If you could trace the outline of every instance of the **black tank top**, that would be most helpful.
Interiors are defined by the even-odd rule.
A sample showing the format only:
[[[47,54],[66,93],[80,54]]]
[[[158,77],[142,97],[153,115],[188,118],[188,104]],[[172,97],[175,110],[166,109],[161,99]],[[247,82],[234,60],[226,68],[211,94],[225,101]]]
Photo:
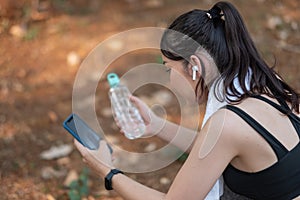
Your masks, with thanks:
[[[245,196],[249,198],[261,200],[287,200],[295,198],[300,195],[300,143],[297,144],[292,150],[288,151],[276,138],[254,119],[238,107],[230,105],[224,107],[234,112],[244,120],[262,136],[269,144],[275,153],[278,161],[271,166],[258,172],[253,173],[242,171],[229,164],[223,173],[224,181],[232,191]],[[273,106],[282,113],[287,115],[297,132],[299,139],[300,137],[300,118],[291,112],[286,102],[278,99],[281,105],[279,105],[262,96],[253,96]]]

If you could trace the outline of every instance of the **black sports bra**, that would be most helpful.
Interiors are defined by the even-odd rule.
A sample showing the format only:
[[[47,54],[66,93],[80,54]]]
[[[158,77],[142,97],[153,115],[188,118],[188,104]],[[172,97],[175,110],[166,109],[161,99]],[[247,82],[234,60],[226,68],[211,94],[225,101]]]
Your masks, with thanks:
[[[295,198],[300,195],[300,143],[297,144],[292,150],[288,151],[276,138],[254,119],[245,112],[239,108],[231,105],[228,105],[224,107],[234,112],[244,120],[264,138],[269,144],[277,156],[278,161],[270,167],[255,173],[245,172],[240,170],[229,164],[223,173],[224,181],[232,191],[245,196],[249,198],[263,200],[286,200]],[[297,132],[299,139],[300,137],[300,118],[291,112],[286,102],[279,100],[281,105],[279,105],[262,96],[252,96],[269,104],[288,116],[290,120]]]

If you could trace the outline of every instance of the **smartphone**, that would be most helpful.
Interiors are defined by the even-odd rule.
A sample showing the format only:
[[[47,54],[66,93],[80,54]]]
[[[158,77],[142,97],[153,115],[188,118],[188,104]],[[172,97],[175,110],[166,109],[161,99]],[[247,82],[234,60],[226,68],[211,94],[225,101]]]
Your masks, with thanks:
[[[67,117],[65,121],[63,123],[63,127],[79,142],[86,147],[92,150],[95,150],[99,148],[99,142],[102,138],[91,128],[77,115],[73,113],[71,115]],[[113,151],[110,145],[108,145],[109,149],[112,154]]]

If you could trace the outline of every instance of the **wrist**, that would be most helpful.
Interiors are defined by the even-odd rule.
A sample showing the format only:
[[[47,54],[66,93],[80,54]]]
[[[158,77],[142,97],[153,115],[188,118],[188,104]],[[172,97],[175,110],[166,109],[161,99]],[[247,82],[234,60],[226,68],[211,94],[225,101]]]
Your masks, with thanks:
[[[111,170],[115,168],[112,166],[104,166],[103,168],[99,173],[100,177],[104,179]]]
[[[115,169],[111,169],[107,175],[106,175],[104,179],[104,183],[106,190],[113,190],[112,181],[113,177],[116,175],[120,174],[124,174],[121,170]]]

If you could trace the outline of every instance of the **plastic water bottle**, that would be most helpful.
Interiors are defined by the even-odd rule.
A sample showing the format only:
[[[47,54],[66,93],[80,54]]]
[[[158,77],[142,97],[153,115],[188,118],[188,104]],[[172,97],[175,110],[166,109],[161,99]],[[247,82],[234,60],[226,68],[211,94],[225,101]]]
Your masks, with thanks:
[[[109,94],[112,109],[114,117],[118,123],[125,135],[129,139],[134,139],[138,138],[142,136],[145,130],[145,125],[144,121],[141,116],[138,109],[135,106],[129,99],[131,93],[125,85],[120,84],[120,81],[118,75],[114,73],[107,74],[107,79],[109,83],[110,87]]]

